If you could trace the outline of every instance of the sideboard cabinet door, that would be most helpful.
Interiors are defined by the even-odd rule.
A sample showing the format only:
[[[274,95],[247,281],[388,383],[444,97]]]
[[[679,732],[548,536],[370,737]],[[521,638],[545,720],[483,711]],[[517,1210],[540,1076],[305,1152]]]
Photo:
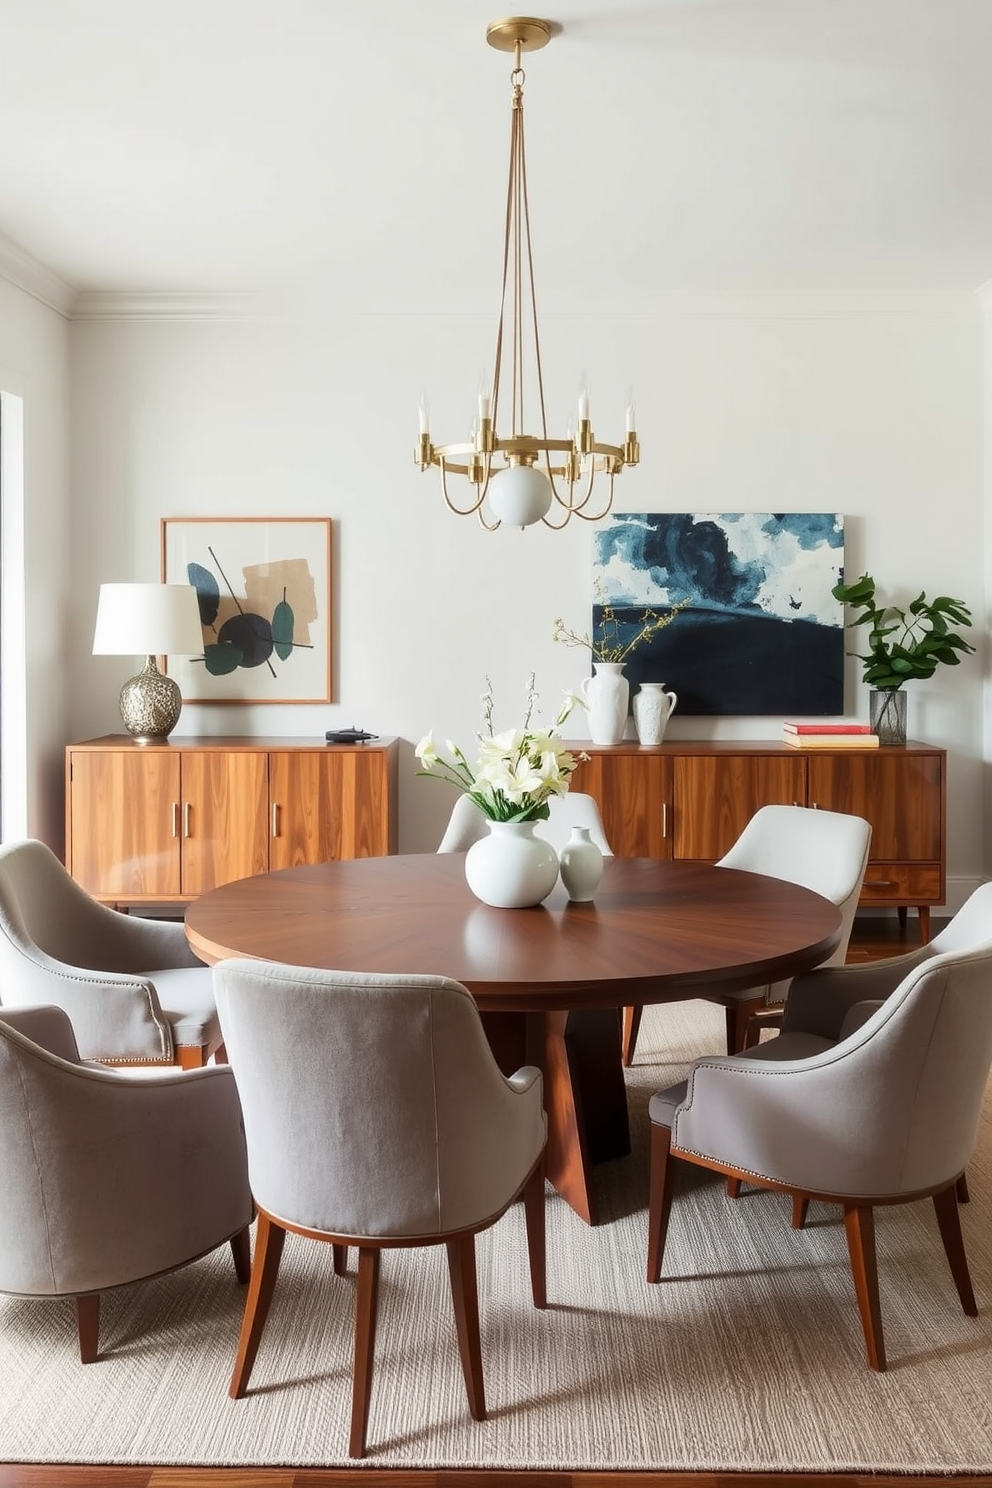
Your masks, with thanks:
[[[267,757],[263,752],[184,751],[181,766],[182,790],[182,892],[191,898],[219,885],[267,871],[268,851],[266,824],[267,784]]]
[[[181,796],[179,755],[108,749],[97,752],[70,752],[67,771],[67,835],[71,848],[70,870],[74,878],[93,895],[113,899],[175,897],[181,893]]]
[[[666,859],[671,857],[670,832],[672,787],[672,763],[668,756],[615,746],[590,753],[580,762],[570,781],[570,788],[592,795],[599,805],[606,837],[615,856]]]
[[[269,865],[272,870],[316,862],[386,855],[395,849],[395,811],[391,803],[391,782],[386,758],[380,751],[276,751],[269,754]]]
[[[757,809],[768,804],[806,804],[806,760],[795,756],[721,753],[701,755],[686,754],[674,758],[674,797],[673,852],[675,859],[715,861],[727,853]]]

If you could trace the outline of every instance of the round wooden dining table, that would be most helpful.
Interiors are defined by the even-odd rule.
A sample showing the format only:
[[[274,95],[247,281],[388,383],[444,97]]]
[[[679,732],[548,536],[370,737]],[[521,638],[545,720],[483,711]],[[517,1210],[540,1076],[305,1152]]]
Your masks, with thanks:
[[[429,854],[338,861],[287,869],[229,883],[202,895],[186,911],[186,935],[195,953],[209,963],[236,955],[348,972],[443,974],[464,983],[477,1002],[495,1055],[506,1073],[527,1062],[543,1069],[548,1129],[547,1177],[587,1223],[596,1221],[590,1165],[629,1152],[626,1098],[620,1052],[620,1010],[626,1006],[681,1000],[781,981],[824,961],[840,940],[840,913],[833,904],[810,891],[782,880],[701,863],[607,857],[595,900],[571,903],[559,885],[542,905],[525,909],[496,909],[478,902],[465,882],[464,854]]]

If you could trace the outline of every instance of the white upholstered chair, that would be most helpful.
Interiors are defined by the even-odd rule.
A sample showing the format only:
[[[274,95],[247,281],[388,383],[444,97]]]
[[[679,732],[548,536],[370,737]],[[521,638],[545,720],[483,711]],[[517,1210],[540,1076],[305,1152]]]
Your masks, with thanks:
[[[546,1138],[540,1071],[525,1067],[507,1080],[500,1072],[487,1043],[475,1003],[464,987],[443,977],[363,975],[305,969],[260,961],[228,960],[214,967],[216,997],[228,1052],[241,1094],[248,1145],[250,1181],[259,1217],[251,1281],[230,1391],[234,1399],[245,1395],[272,1298],[287,1230],[334,1246],[334,1271],[343,1272],[349,1245],[359,1250],[350,1454],[364,1456],[371,1392],[380,1258],[383,1248],[446,1245],[460,1356],[472,1417],[486,1417],[473,1237],[497,1221],[518,1194],[523,1193],[534,1305],[546,1306],[543,1154]]]
[[[0,1017],[5,1008],[45,1003],[62,1007],[70,1018],[82,1058],[112,1063],[202,1065],[221,1048],[210,970],[190,951],[182,924],[119,913],[95,901],[72,878],[46,845],[29,839],[0,847]]]
[[[810,889],[837,904],[842,916],[841,939],[825,965],[843,965],[868,859],[871,835],[870,823],[857,816],[800,806],[766,805],[754,814],[733,846],[717,865],[778,878]],[[751,1016],[768,1006],[784,1003],[788,981],[708,997],[726,1008],[728,1054],[745,1048]],[[632,1063],[641,1009],[625,1009],[623,1047],[625,1065]]]
[[[841,1205],[869,1365],[880,1371],[886,1367],[875,1248],[873,1207],[931,1197],[951,1271],[965,1314],[977,1314],[962,1240],[956,1192],[972,1150],[992,1058],[992,943],[974,949],[937,952],[925,948],[906,959],[901,980],[880,999],[864,967],[810,972],[792,983],[781,1034],[740,1055],[699,1059],[686,1082],[652,1096],[649,1109],[652,1124],[647,1277],[659,1281],[670,1215],[676,1159],[715,1170],[734,1180],[792,1194],[794,1206],[816,1198]]]
[[[28,1298],[74,1300],[82,1363],[97,1359],[100,1293],[181,1267],[229,1241],[240,1281],[248,1281],[252,1208],[238,1094],[232,1072],[223,1066],[184,1073],[174,1069],[137,1074],[81,1064],[69,1019],[59,1007],[0,1009],[0,1291]]]
[[[612,856],[597,803],[591,795],[570,791],[563,796],[556,796],[549,799],[549,819],[535,823],[535,835],[542,837],[558,852],[568,843],[573,826],[589,828],[591,839],[605,856]],[[487,821],[470,796],[463,794],[456,799],[445,832],[437,849],[438,853],[463,852],[486,835]]]

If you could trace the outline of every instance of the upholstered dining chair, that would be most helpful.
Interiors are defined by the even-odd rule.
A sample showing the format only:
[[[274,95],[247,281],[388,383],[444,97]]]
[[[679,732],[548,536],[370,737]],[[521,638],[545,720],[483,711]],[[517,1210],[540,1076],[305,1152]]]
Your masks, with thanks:
[[[869,1365],[878,1371],[886,1368],[875,1246],[873,1207],[931,1197],[948,1262],[965,1314],[977,1314],[962,1238],[955,1191],[973,1147],[992,1056],[992,943],[974,949],[918,958],[885,999],[857,999],[864,987],[837,971],[812,972],[792,984],[782,1034],[740,1055],[698,1059],[685,1082],[652,1096],[647,1280],[659,1281],[671,1211],[676,1158],[758,1186],[791,1194],[794,1205],[816,1199],[841,1205]]]
[[[0,847],[0,1009],[42,1003],[60,1005],[70,1017],[82,1058],[110,1063],[204,1065],[213,1053],[223,1057],[210,971],[189,949],[182,924],[123,914],[95,901],[74,881],[47,845],[28,839]]]
[[[745,1051],[757,1058],[778,1060],[804,1058],[827,1050],[850,1032],[885,1000],[912,970],[937,956],[992,946],[992,882],[978,887],[956,914],[932,940],[903,955],[858,965],[821,967],[793,979],[779,1022],[782,1030],[777,1038]],[[793,1211],[793,1226],[800,1229],[804,1225],[809,1201],[797,1199]],[[967,1175],[962,1174],[955,1187],[960,1201],[968,1202]],[[728,1195],[734,1199],[739,1195],[741,1180],[728,1179]]]
[[[612,856],[597,802],[587,793],[569,791],[563,796],[549,799],[549,818],[535,823],[535,834],[545,839],[558,853],[568,843],[573,827],[588,827],[591,839],[605,856]],[[487,834],[487,821],[470,796],[462,794],[455,801],[448,824],[437,849],[439,853],[463,852]]]
[[[353,1458],[365,1454],[370,1404],[381,1251],[390,1248],[445,1244],[460,1356],[471,1416],[480,1421],[486,1415],[475,1265],[474,1235],[496,1223],[519,1193],[523,1194],[534,1305],[546,1306],[543,1152],[547,1135],[540,1072],[527,1066],[507,1080],[500,1072],[486,1041],[476,1004],[462,985],[439,976],[388,976],[315,970],[233,958],[214,967],[217,1004],[244,1111],[251,1186],[259,1216],[251,1281],[230,1389],[233,1399],[245,1396],[270,1306],[287,1231],[332,1244],[334,1272],[344,1274],[348,1246],[359,1248],[350,1447]]]
[[[778,878],[810,889],[837,905],[842,915],[841,938],[825,965],[843,965],[868,859],[871,835],[870,823],[857,816],[800,806],[766,805],[754,814],[733,846],[716,865]],[[751,1016],[768,1006],[783,1004],[789,984],[785,982],[712,995],[707,999],[726,1007],[727,1053],[739,1052],[746,1046]],[[641,1009],[624,1009],[623,1055],[626,1066],[633,1061]]]
[[[0,1009],[0,1291],[28,1298],[74,1300],[81,1362],[97,1360],[101,1292],[178,1269],[230,1241],[238,1280],[248,1282],[252,1207],[238,1093],[231,1070],[221,1066],[185,1073],[174,1069],[137,1073],[81,1063],[68,1016],[58,1006]]]

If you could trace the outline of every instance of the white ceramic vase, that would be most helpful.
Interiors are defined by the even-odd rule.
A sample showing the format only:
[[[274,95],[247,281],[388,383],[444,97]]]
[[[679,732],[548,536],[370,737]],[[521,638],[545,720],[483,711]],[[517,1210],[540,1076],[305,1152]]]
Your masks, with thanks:
[[[534,835],[534,822],[514,823],[488,821],[488,835],[473,843],[466,854],[465,873],[470,889],[483,903],[500,908],[517,908],[538,905],[550,894],[558,879],[558,858],[550,843]]]
[[[619,743],[623,738],[626,726],[629,698],[629,682],[623,674],[623,663],[593,662],[594,675],[583,679],[579,691],[587,709],[588,725],[592,743],[610,745]]]
[[[570,900],[578,902],[589,901],[593,899],[603,874],[603,855],[598,845],[591,840],[590,829],[585,827],[573,827],[569,841],[563,848],[559,856],[559,867],[561,880]]]
[[[658,745],[662,743],[668,720],[676,708],[678,700],[676,692],[666,691],[663,683],[642,683],[633,698],[632,709],[639,743],[646,746]]]

